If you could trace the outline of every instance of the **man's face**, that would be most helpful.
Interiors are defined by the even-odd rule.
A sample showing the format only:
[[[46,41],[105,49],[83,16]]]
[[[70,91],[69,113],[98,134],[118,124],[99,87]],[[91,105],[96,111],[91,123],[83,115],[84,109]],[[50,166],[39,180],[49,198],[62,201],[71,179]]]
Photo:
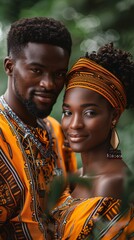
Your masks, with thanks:
[[[16,110],[18,114],[20,110],[20,116],[24,112],[29,111],[26,113],[33,115],[34,117],[38,117],[43,118],[49,115],[56,101],[59,94],[63,88],[65,82],[65,78],[66,74],[68,68],[69,56],[68,52],[60,47],[46,44],[29,43],[24,49],[18,58],[13,60],[12,68],[12,72],[8,75],[10,76],[8,96],[12,98],[11,102],[11,107]],[[9,58],[4,64],[8,66]]]

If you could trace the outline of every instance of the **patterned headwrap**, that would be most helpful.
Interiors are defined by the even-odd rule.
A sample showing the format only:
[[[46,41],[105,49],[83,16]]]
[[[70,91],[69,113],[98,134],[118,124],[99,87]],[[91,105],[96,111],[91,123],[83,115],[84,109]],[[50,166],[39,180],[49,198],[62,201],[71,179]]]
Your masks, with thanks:
[[[74,65],[69,72],[67,76],[68,82],[66,86],[66,91],[71,88],[77,88],[75,87],[86,88],[92,90],[100,94],[109,101],[114,108],[119,109],[120,113],[121,114],[125,109],[127,101],[125,91],[121,81],[117,78],[110,72],[101,66],[94,62],[86,58],[80,58]]]

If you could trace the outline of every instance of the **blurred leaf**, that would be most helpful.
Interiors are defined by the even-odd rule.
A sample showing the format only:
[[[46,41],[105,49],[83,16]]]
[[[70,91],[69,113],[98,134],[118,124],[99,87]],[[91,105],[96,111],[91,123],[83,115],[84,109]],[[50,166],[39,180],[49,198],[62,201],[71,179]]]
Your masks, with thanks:
[[[124,185],[124,189],[122,197],[121,211],[125,211],[129,205],[130,203],[134,203],[134,174],[133,174],[129,171],[127,171],[127,175]]]
[[[53,181],[51,182],[50,187],[50,192],[48,194],[47,201],[47,205],[46,214],[50,214],[49,213],[54,207],[61,196],[66,188],[67,187],[71,185],[75,185],[78,184],[87,188],[88,190],[91,186],[91,180],[89,178],[85,178],[79,177],[73,174],[71,174],[66,177],[62,176],[55,177]]]

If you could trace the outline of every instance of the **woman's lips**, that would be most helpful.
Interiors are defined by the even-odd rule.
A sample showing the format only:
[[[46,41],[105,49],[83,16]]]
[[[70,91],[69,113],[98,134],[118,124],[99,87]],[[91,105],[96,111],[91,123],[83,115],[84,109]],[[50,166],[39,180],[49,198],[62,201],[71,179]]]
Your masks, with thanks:
[[[87,138],[87,136],[86,135],[72,134],[68,134],[68,136],[71,142],[78,143],[76,142],[81,142]]]

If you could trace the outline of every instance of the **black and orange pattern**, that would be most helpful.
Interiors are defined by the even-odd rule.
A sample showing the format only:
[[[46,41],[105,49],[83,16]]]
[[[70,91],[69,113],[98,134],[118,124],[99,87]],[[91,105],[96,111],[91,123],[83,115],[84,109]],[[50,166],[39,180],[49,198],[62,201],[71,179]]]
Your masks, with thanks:
[[[42,216],[46,208],[45,194],[49,189],[50,182],[56,174],[66,174],[66,167],[64,159],[65,159],[67,150],[65,151],[63,146],[64,140],[60,126],[58,122],[52,118],[45,119],[44,122],[45,128],[38,127],[36,128],[29,128],[29,126],[24,126],[20,119],[19,121],[14,117],[15,115],[6,111],[1,103],[0,108],[0,235],[1,239],[14,239],[21,240],[25,239],[40,240],[47,239],[46,230],[46,223]],[[67,156],[69,155],[72,163],[70,171],[76,171],[76,158],[69,148]],[[40,152],[40,147],[44,149]],[[27,127],[28,127],[28,131],[26,132]]]
[[[120,209],[121,205],[121,200],[108,197],[95,197],[87,199],[76,199],[72,197],[66,193],[64,201],[60,202],[57,206],[52,212],[52,215],[55,221],[55,233],[53,239],[58,240],[60,239],[65,240],[67,239],[70,240],[78,239],[76,240],[89,239],[96,240],[100,239],[105,240],[114,240],[118,239],[119,240],[134,239],[134,210],[133,206],[127,209],[122,213]]]
[[[95,91],[100,94],[109,101],[112,106],[120,111],[120,115],[123,112],[126,107],[127,102],[126,98],[126,94],[123,86],[120,80],[117,78],[110,72],[106,69],[94,62],[86,58],[80,58],[73,66],[69,72],[67,76],[67,80],[68,80],[66,88],[66,91],[71,88],[78,87],[86,88]]]

